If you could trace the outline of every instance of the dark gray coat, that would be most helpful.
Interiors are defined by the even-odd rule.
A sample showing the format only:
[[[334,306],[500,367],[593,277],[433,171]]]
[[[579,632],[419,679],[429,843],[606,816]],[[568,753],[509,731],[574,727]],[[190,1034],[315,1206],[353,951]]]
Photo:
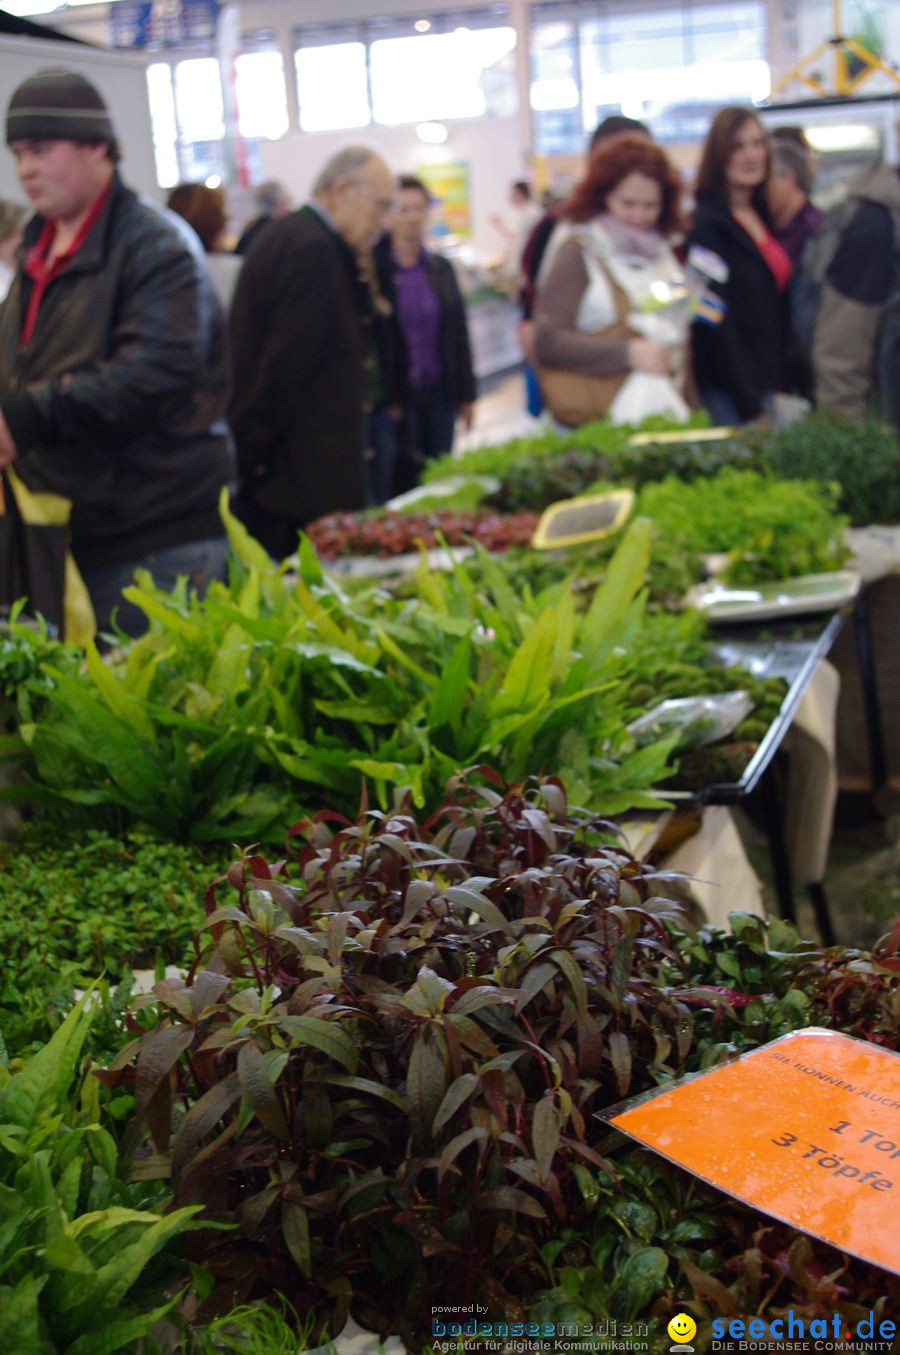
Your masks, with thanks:
[[[326,513],[365,506],[363,326],[368,317],[367,298],[353,253],[311,208],[304,208],[272,223],[253,244],[245,260],[229,316],[235,392],[229,417],[237,446],[241,498],[270,519],[297,528]]]

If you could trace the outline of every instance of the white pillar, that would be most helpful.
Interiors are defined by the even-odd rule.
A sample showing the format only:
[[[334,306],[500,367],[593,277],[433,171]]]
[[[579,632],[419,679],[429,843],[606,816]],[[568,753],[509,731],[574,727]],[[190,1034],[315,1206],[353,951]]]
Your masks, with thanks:
[[[299,131],[299,108],[294,47],[295,41],[293,34],[294,23],[286,16],[275,25],[276,41],[282,57],[288,113],[288,133]]]
[[[533,152],[533,124],[530,97],[531,72],[530,65],[530,0],[509,0],[509,16],[516,33],[515,64],[516,85],[518,98],[518,127],[520,144],[527,159]]]
[[[240,186],[247,186],[246,155],[240,138],[236,89],[235,61],[240,52],[241,14],[239,5],[232,0],[220,9],[215,40],[215,54],[218,60],[224,112],[224,141],[230,181]]]

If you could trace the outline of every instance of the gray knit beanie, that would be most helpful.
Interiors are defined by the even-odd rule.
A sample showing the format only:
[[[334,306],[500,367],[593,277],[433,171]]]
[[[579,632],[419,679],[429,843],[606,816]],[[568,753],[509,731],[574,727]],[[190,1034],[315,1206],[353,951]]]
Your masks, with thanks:
[[[67,140],[83,143],[115,142],[116,137],[108,109],[98,90],[84,76],[65,68],[48,68],[37,72],[23,81],[12,94],[6,116],[6,144],[14,141]]]

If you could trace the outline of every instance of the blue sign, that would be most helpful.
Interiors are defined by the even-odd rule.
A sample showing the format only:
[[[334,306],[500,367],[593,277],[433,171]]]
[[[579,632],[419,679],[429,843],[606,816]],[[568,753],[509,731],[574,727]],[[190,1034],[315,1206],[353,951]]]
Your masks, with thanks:
[[[218,16],[218,0],[120,0],[109,7],[112,46],[116,48],[156,49],[183,45],[192,41],[212,39],[215,35]]]

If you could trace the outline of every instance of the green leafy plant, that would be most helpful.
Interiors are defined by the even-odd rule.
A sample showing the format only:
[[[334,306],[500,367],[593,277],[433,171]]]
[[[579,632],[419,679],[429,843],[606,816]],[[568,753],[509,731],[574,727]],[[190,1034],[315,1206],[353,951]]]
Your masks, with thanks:
[[[338,1355],[335,1347],[328,1341],[321,1342],[315,1334],[313,1323],[301,1324],[287,1302],[276,1295],[273,1302],[236,1306],[202,1327],[195,1327],[187,1333],[189,1355],[301,1355],[304,1351],[324,1347],[325,1351]]]
[[[146,1186],[126,1186],[117,1180],[118,1152],[114,1138],[99,1121],[98,1083],[90,1078],[73,1094],[81,1053],[92,1017],[90,992],[77,1003],[48,1042],[16,1072],[0,1068],[0,1347],[27,1355],[102,1355],[133,1347],[173,1305],[173,1298],[161,1299],[164,1283],[158,1282],[152,1306],[135,1302],[142,1280],[158,1253],[186,1227],[196,1207],[164,1212],[165,1194],[150,1188],[161,1208],[148,1207]]]
[[[852,420],[834,413],[814,413],[784,428],[744,427],[729,438],[706,441],[690,441],[689,430],[706,424],[702,415],[691,420],[685,441],[643,442],[636,446],[628,445],[635,430],[597,423],[572,432],[543,434],[533,439],[519,439],[466,454],[465,470],[500,476],[501,486],[489,501],[503,513],[524,509],[540,512],[551,502],[583,493],[600,480],[638,488],[671,477],[686,483],[712,476],[725,467],[771,473],[782,478],[838,485],[836,506],[856,525],[897,521],[900,516],[900,447],[895,430],[880,422]],[[459,461],[441,457],[427,466],[424,479],[431,482],[459,473]],[[639,431],[676,433],[680,426],[653,419]]]
[[[566,1228],[540,1249],[550,1283],[536,1294],[528,1319],[567,1328],[602,1328],[603,1322],[640,1319],[647,1323],[649,1348],[660,1355],[669,1348],[665,1325],[676,1312],[688,1309],[701,1324],[714,1317],[752,1314],[765,1320],[783,1315],[788,1309],[806,1319],[838,1311],[852,1323],[874,1311],[877,1321],[894,1313],[900,1300],[900,1280],[758,1213],[656,1157],[629,1146],[617,1135],[618,1143],[605,1145],[613,1171],[597,1171],[583,1165],[576,1169],[586,1211],[579,1229]],[[605,1346],[607,1339],[601,1335],[582,1340],[585,1348]]]
[[[798,479],[814,479],[839,485],[838,507],[856,525],[900,521],[900,444],[895,430],[880,422],[851,419],[835,414],[815,414],[782,430],[770,430],[760,440],[760,456],[776,475]]]
[[[19,621],[22,603],[12,607],[9,619],[0,624],[0,714],[6,734],[16,725],[27,724],[42,712],[44,703],[53,685],[45,670],[45,664],[52,664],[68,672],[75,672],[80,662],[80,651],[49,636],[44,621]]]
[[[206,929],[215,944],[189,981],[156,984],[157,1026],[137,1047],[138,1062],[102,1075],[108,1083],[133,1087],[138,1111],[152,1132],[157,1161],[169,1164],[178,1204],[202,1199],[217,1218],[241,1222],[241,1234],[217,1237],[192,1258],[248,1299],[279,1288],[302,1315],[328,1316],[331,1331],[341,1330],[349,1303],[363,1325],[421,1342],[432,1295],[467,1304],[479,1293],[501,1308],[521,1308],[538,1266],[537,1241],[552,1220],[567,1217],[578,1160],[603,1165],[590,1143],[591,1110],[680,1070],[691,1046],[691,1009],[646,980],[645,961],[658,962],[681,907],[659,896],[660,880],[617,846],[603,846],[604,824],[569,808],[554,779],[506,795],[459,786],[442,811],[420,829],[408,813],[370,813],[332,833],[325,812],[296,829],[300,891],[258,857],[246,857],[209,893]]]
[[[43,975],[33,974],[29,983],[17,986],[4,976],[0,997],[0,1045],[14,1067],[16,1061],[37,1052],[59,1027],[86,986],[90,986],[94,994],[91,1011],[92,1017],[85,1046],[95,1058],[114,1057],[122,1045],[122,1036],[133,983],[130,974],[113,986],[103,977],[89,983],[81,969],[71,963],[55,960],[45,965]]]
[[[750,583],[768,579],[777,579],[837,569],[847,557],[843,541],[844,520],[834,511],[838,490],[814,481],[787,481],[750,471],[725,468],[710,478],[702,478],[686,485],[672,477],[644,487],[638,497],[638,511],[651,517],[661,552],[673,541],[701,556],[705,553],[727,553],[729,562],[722,576],[731,583]]]
[[[9,1046],[19,1049],[33,1028],[41,1041],[48,1033],[31,1008],[29,994],[37,993],[39,1007],[55,1006],[54,986],[66,1008],[71,991],[102,971],[117,979],[132,970],[182,962],[189,953],[199,903],[209,877],[228,860],[207,849],[128,838],[89,828],[68,842],[42,825],[31,824],[16,841],[0,843],[0,952],[4,956],[0,977],[0,1028]]]
[[[852,1013],[854,1033],[882,1041],[895,1028],[900,990],[899,930],[873,955],[818,949],[777,920],[732,913],[731,932],[690,925],[661,878],[611,841],[609,825],[571,807],[554,777],[496,792],[458,779],[441,810],[420,826],[406,809],[364,812],[355,824],[324,811],[290,831],[297,857],[272,867],[260,856],[246,855],[210,889],[194,967],[186,981],[166,980],[138,1004],[141,1019],[154,1022],[102,1077],[114,1091],[131,1090],[138,1117],[128,1141],[145,1125],[152,1139],[134,1158],[133,1171],[170,1176],[179,1206],[202,1201],[210,1218],[240,1225],[237,1233],[198,1235],[190,1255],[223,1288],[242,1303],[282,1292],[303,1320],[340,1332],[349,1309],[370,1330],[401,1332],[413,1350],[425,1342],[430,1304],[485,1302],[490,1312],[521,1320],[541,1284],[556,1292],[548,1299],[626,1318],[671,1290],[676,1259],[691,1284],[722,1285],[721,1254],[731,1258],[729,1210],[687,1188],[683,1177],[665,1187],[685,1202],[676,1218],[664,1194],[651,1216],[605,1153],[612,1144],[593,1112],[641,1090],[703,1068],[811,1023],[842,1025]],[[612,1240],[592,1235],[600,1195],[616,1191]],[[572,1280],[556,1266],[561,1265],[590,1270]]]
[[[576,494],[599,477],[607,475],[607,468],[615,469],[623,457],[631,464],[640,463],[643,452],[626,446],[635,433],[667,432],[709,427],[705,413],[694,413],[686,424],[677,424],[656,415],[637,426],[614,425],[602,420],[562,432],[544,431],[535,437],[512,439],[502,444],[478,448],[466,454],[464,464],[465,473],[498,476],[509,488],[509,499],[502,492],[494,501],[506,511],[523,508],[539,511],[555,498],[564,498],[566,494],[552,491],[554,468],[559,464],[568,490]],[[450,455],[430,460],[423,473],[423,482],[430,483],[459,473],[461,463]],[[529,473],[554,496],[547,498],[528,490]]]
[[[513,595],[502,573],[486,565],[483,585],[477,591],[463,568],[446,577],[419,566],[416,598],[403,602],[376,591],[351,599],[321,569],[307,542],[301,554],[299,577],[287,578],[233,519],[227,518],[239,562],[229,587],[216,585],[204,600],[157,592],[148,579],[126,593],[151,618],[152,630],[119,659],[106,664],[89,648],[84,673],[73,675],[50,663],[43,670],[52,680],[45,717],[21,728],[19,750],[27,775],[24,785],[5,788],[3,796],[31,801],[78,826],[89,818],[120,830],[133,825],[163,838],[217,841],[275,836],[300,808],[320,805],[323,791],[342,812],[354,811],[364,779],[387,806],[395,789],[411,788],[416,806],[438,804],[446,780],[459,768],[489,759],[514,778],[540,766],[567,774],[575,794],[606,814],[653,802],[646,789],[666,773],[668,742],[635,751],[624,726],[622,694],[612,689],[618,651],[641,626],[650,527],[640,522],[629,529],[587,611],[578,614],[570,597],[543,600]]]

